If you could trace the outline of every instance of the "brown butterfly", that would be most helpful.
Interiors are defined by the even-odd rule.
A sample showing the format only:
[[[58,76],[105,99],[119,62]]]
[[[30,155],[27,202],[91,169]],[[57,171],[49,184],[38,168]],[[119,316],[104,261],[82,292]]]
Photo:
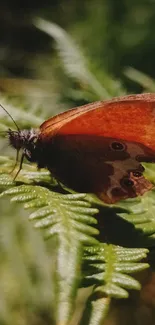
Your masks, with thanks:
[[[143,176],[144,169],[140,162],[155,162],[155,94],[140,94],[115,98],[109,101],[100,101],[72,109],[49,119],[42,124],[39,129],[25,130],[21,130],[13,131],[10,128],[7,132],[10,143],[17,150],[17,154],[22,148],[22,157],[19,171],[21,170],[24,157],[31,162],[36,162],[39,168],[46,167],[56,178],[67,186],[81,192],[90,192],[94,193],[102,200],[108,203],[113,203],[121,199],[136,197],[138,195],[142,195],[154,186]]]

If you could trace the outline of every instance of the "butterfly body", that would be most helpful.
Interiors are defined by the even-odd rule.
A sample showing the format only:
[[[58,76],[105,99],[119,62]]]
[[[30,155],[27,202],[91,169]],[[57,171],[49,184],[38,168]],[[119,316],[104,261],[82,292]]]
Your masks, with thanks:
[[[102,102],[97,102],[73,109],[58,115],[44,122],[39,129],[33,131],[28,141],[24,138],[22,145],[18,138],[19,147],[23,149],[24,155],[29,161],[37,163],[39,168],[44,167],[49,169],[55,177],[66,185],[78,191],[95,193],[100,199],[108,203],[113,203],[119,200],[144,194],[148,190],[152,188],[152,184],[143,176],[143,169],[141,162],[146,161],[155,162],[155,95],[151,94],[142,94],[117,98],[110,101]],[[17,136],[16,139],[11,138],[11,143],[17,150]],[[16,133],[19,131],[11,131]]]

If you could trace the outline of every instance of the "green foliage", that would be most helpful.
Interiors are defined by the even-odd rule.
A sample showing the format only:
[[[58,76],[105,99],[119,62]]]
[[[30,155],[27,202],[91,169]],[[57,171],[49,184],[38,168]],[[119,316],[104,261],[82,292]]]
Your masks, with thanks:
[[[53,23],[50,23],[46,21],[41,19],[37,19],[35,23],[37,27],[48,34],[55,39],[57,45],[57,49],[64,66],[64,68],[69,77],[71,77],[75,78],[78,82],[82,82],[84,87],[89,87],[93,90],[94,94],[98,96],[98,98],[102,99],[106,99],[110,96],[106,89],[101,85],[95,77],[89,70],[87,67],[87,64],[84,57],[77,46],[74,43],[74,42],[64,30],[57,25]]]
[[[39,185],[21,185],[13,186],[13,182],[10,181],[10,176],[2,174],[0,181],[1,187],[11,187],[3,192],[1,196],[8,195],[12,197],[11,202],[24,203],[25,209],[35,209],[30,215],[29,220],[33,221],[35,228],[43,229],[45,237],[51,239],[55,248],[55,271],[52,279],[55,295],[55,301],[54,306],[56,323],[60,321],[67,324],[73,311],[75,300],[80,283],[86,286],[93,285],[94,289],[91,297],[93,306],[90,323],[93,323],[93,313],[96,312],[97,300],[94,304],[94,296],[98,295],[99,302],[101,302],[101,294],[103,297],[128,298],[128,289],[140,290],[140,283],[129,275],[147,268],[149,264],[140,262],[145,258],[148,251],[145,249],[130,249],[108,244],[100,244],[97,240],[98,231],[95,226],[98,221],[93,217],[98,213],[98,209],[91,207],[85,194],[59,194]],[[104,305],[100,304],[100,308],[97,307],[99,317],[106,315]],[[104,217],[107,207],[105,210],[101,217]],[[83,271],[81,273],[81,266]]]
[[[128,298],[128,292],[124,289],[130,289],[139,290],[140,286],[139,282],[128,275],[142,270],[148,267],[149,265],[145,263],[139,263],[144,258],[146,258],[146,254],[148,253],[148,249],[133,249],[125,248],[108,244],[101,244],[96,247],[89,247],[85,249],[85,254],[84,259],[88,262],[85,267],[86,271],[86,280],[94,282],[94,280],[98,281],[98,285],[94,292],[100,295],[98,296],[105,295],[116,298]]]
[[[141,72],[133,68],[129,67],[124,70],[124,73],[128,78],[142,86],[145,92],[155,92],[155,81],[150,77],[144,73]]]
[[[102,244],[97,241],[98,231],[96,227],[97,222],[95,215],[100,213],[100,218],[104,218],[107,213],[113,217],[113,211],[116,211],[121,218],[129,223],[134,225],[135,229],[140,229],[144,236],[140,236],[141,240],[136,238],[138,245],[146,244],[148,239],[154,237],[155,229],[153,219],[154,213],[149,213],[154,207],[154,191],[148,193],[142,197],[122,202],[112,208],[105,206],[97,200],[85,194],[60,194],[54,191],[56,188],[56,182],[52,182],[48,172],[37,172],[34,167],[31,167],[25,164],[24,168],[18,178],[16,182],[12,180],[12,176],[2,173],[0,179],[1,188],[8,188],[2,192],[1,196],[12,196],[11,201],[24,203],[24,208],[35,210],[29,215],[29,220],[33,221],[34,227],[42,229],[46,239],[50,238],[54,246],[55,264],[55,269],[51,278],[55,300],[53,304],[55,323],[61,321],[67,324],[73,312],[78,289],[79,285],[89,286],[93,285],[94,289],[86,305],[85,313],[89,311],[90,315],[89,324],[94,324],[96,317],[103,320],[106,316],[111,297],[116,298],[127,298],[129,294],[128,290],[139,290],[141,287],[139,282],[130,275],[142,271],[150,265],[141,261],[146,258],[148,250],[144,248],[125,248],[109,244]],[[0,161],[3,171],[11,168],[11,160],[6,157],[1,157]],[[98,209],[92,207],[90,202],[94,202]],[[26,185],[27,180],[32,185]],[[44,186],[38,185],[44,181]]]

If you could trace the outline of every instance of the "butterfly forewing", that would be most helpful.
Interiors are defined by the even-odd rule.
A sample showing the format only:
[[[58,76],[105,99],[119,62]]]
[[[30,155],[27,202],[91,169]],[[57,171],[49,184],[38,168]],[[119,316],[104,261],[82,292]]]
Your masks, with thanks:
[[[42,124],[40,128],[40,141],[45,149],[44,153],[47,158],[47,167],[58,179],[62,181],[68,186],[73,188],[78,191],[83,191],[96,193],[101,199],[109,203],[112,203],[122,198],[134,197],[142,194],[149,189],[152,188],[152,184],[142,176],[142,170],[141,161],[155,161],[155,94],[143,94],[117,98],[110,101],[102,102],[102,101],[75,108],[50,119]]]
[[[122,139],[130,141],[134,141],[142,143],[148,147],[155,150],[155,96],[150,94],[150,98],[147,93],[146,100],[144,99],[144,95],[139,95],[135,100],[133,96],[128,96],[107,102],[98,102],[73,109],[52,118],[41,125],[41,138],[48,137],[49,138],[55,135],[67,135],[72,134],[91,135],[115,138],[118,139]]]

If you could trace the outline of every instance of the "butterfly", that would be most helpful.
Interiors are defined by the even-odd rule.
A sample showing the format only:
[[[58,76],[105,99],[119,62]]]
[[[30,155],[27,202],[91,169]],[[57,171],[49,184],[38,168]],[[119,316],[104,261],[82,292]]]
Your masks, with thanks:
[[[140,162],[155,162],[155,94],[147,94],[131,95],[117,98],[107,101],[100,101],[77,107],[52,117],[46,121],[37,129],[25,130],[20,130],[17,125],[17,132],[10,129],[7,132],[10,144],[17,150],[17,155],[22,148],[22,156],[19,171],[21,170],[24,157],[29,161],[37,163],[38,168],[47,168],[58,180],[76,191],[94,193],[102,200],[107,203],[114,203],[122,199],[131,198],[142,195],[153,187],[150,181],[143,176],[144,168]]]

